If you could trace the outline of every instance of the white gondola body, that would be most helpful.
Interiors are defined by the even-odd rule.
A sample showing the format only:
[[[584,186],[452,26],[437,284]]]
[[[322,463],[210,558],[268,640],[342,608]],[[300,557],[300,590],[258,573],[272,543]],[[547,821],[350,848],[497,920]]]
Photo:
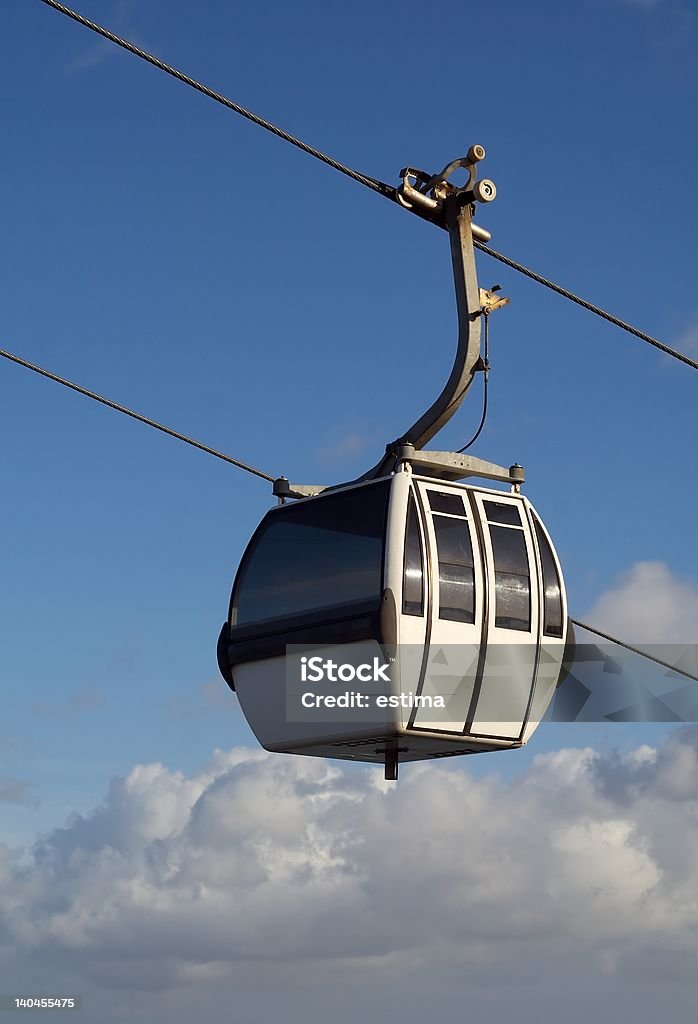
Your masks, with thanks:
[[[524,495],[414,475],[407,466],[390,477],[336,489],[270,510],[247,548],[234,584],[229,618],[219,640],[219,661],[259,742],[268,750],[382,763],[387,745],[397,745],[400,762],[519,747],[530,738],[546,711],[562,673],[568,607],[561,568],[549,535]],[[297,715],[297,668],[303,652],[338,662],[390,662],[389,692],[397,706],[373,707],[356,720],[345,714]]]

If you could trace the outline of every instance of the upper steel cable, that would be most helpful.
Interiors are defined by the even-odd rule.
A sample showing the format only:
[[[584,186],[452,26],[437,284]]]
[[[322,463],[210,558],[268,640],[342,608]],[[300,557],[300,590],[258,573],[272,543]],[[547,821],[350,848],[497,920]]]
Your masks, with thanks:
[[[698,682],[698,676],[688,672],[674,665],[656,657],[650,654],[646,651],[631,645],[596,628],[573,618],[569,618],[572,623],[608,641],[618,645],[633,653],[638,655],[660,666],[684,676],[694,681]]]
[[[57,375],[6,350],[0,348],[0,356],[73,390],[116,411],[126,415],[236,467],[268,481],[273,482],[275,478],[260,470],[174,430],[152,419]]]
[[[654,337],[636,328],[624,321],[557,284],[481,242],[474,240],[474,246],[495,259],[595,314],[647,343],[693,368],[698,370],[698,362],[681,352],[672,348]]]
[[[135,55],[298,148],[354,180],[397,203],[397,190],[391,185],[351,169],[224,96],[206,86],[125,39],[86,18],[57,0],[41,0],[41,2]],[[602,318],[692,368],[698,369],[698,362],[566,289],[479,241],[475,241],[475,245],[479,250]]]
[[[56,0],[40,0],[45,4],[142,59],[161,70],[275,135],[363,185],[395,201],[395,188],[381,181],[362,174],[335,160],[326,154],[300,140],[277,126],[194,79],[127,40],[94,22]]]

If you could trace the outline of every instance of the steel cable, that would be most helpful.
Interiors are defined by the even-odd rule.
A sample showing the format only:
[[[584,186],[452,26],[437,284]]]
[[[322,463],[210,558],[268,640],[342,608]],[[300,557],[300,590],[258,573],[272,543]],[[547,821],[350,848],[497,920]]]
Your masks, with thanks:
[[[0,349],[0,356],[66,387],[86,397],[134,419],[243,470],[268,481],[273,482],[275,478],[260,470],[200,442],[116,402],[83,387],[65,378],[59,376],[4,349]]]
[[[474,245],[480,250],[493,258],[546,287],[660,350],[694,369],[698,369],[698,362],[686,355],[602,309],[565,288],[557,284],[481,242],[474,240]]]
[[[125,39],[87,18],[56,0],[40,0],[43,3],[147,62],[201,93],[235,112],[287,142],[361,184],[389,198],[395,199],[395,188],[385,183],[356,171],[350,168],[252,112]]]
[[[660,666],[684,676],[694,681],[698,682],[698,676],[690,673],[674,665],[656,657],[641,649],[633,646],[594,627],[573,618],[569,618],[572,623],[608,641],[618,645],[633,653],[638,655]]]
[[[40,0],[44,4],[147,62],[201,93],[235,112],[313,157],[352,179],[397,203],[397,191],[395,187],[350,168],[219,93],[182,72],[115,33],[92,21],[57,0]],[[475,246],[484,253],[602,318],[625,331],[694,369],[698,369],[698,362],[601,308],[479,241],[474,241]]]

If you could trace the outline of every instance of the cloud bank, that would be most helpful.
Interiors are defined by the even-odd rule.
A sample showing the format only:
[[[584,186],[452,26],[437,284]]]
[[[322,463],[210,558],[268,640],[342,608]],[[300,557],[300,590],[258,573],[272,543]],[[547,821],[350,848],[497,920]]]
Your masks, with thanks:
[[[412,766],[397,786],[383,783],[375,771],[344,771],[324,761],[237,749],[216,754],[204,769],[191,777],[156,764],[137,765],[126,777],[113,780],[102,806],[45,836],[24,859],[0,847],[0,949],[15,962],[56,967],[99,988],[159,991],[230,979],[242,966],[248,976],[268,980],[290,966],[301,975],[319,962],[328,968],[392,971],[407,978],[415,969],[456,969],[465,976],[504,976],[530,958],[554,971],[556,964],[579,962],[588,971],[631,978],[669,950],[690,975],[698,946],[698,907],[695,867],[698,857],[698,729],[690,726],[675,732],[659,750],[643,746],[627,756],[574,748],[538,756],[524,776],[506,783],[493,776],[475,779],[459,766]]]
[[[644,561],[635,564],[601,595],[584,617],[584,621],[598,626],[631,643],[646,644],[695,644],[698,640],[698,589],[692,581],[675,576],[664,562]]]

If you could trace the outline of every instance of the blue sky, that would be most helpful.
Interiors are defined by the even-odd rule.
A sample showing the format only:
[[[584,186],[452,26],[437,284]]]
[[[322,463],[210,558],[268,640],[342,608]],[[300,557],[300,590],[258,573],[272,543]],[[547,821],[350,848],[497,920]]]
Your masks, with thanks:
[[[68,21],[36,0],[6,3],[0,49],[3,125],[2,346],[264,469],[300,481],[331,483],[361,471],[430,403],[450,367],[456,326],[447,240],[440,232]],[[176,0],[82,0],[78,9],[360,171],[394,183],[405,163],[434,171],[478,141],[488,149],[482,173],[497,182],[498,199],[478,214],[499,249],[693,355],[698,352],[695,242],[698,216],[695,188],[698,15],[682,0],[599,0],[461,5],[435,13],[410,4],[186,4]],[[3,501],[0,774],[12,797],[0,805],[3,839],[20,844],[101,803],[112,776],[125,776],[138,763],[163,762],[171,772],[195,773],[214,751],[255,742],[215,668],[215,643],[238,558],[272,496],[267,485],[4,362],[0,369]],[[693,372],[481,255],[480,284],[500,283],[512,304],[492,318],[490,416],[475,453],[493,461],[526,465],[528,494],[549,526],[564,566],[573,615],[602,611],[630,640],[693,641],[698,620],[695,474],[696,380]],[[664,742],[670,726],[545,726],[510,768],[485,759],[467,769],[476,777],[527,770],[534,754],[587,745],[603,750]],[[479,396],[473,396],[439,439],[444,448],[464,444],[480,418]],[[654,635],[647,635],[647,607],[657,607]],[[637,565],[662,566],[649,582]]]

